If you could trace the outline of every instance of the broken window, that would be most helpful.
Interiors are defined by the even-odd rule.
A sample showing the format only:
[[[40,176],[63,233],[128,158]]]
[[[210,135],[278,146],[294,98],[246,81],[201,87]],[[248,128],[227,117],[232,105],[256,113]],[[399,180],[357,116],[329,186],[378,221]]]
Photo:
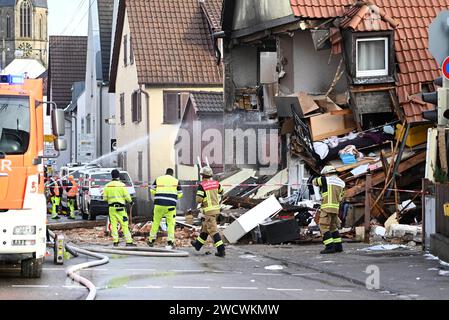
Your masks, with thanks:
[[[357,39],[356,52],[356,76],[359,77],[384,76],[388,75],[388,37],[381,37],[379,38],[365,38]]]
[[[137,123],[141,122],[142,120],[142,109],[141,96],[140,92],[136,91],[134,93],[133,91],[132,98],[132,122]]]

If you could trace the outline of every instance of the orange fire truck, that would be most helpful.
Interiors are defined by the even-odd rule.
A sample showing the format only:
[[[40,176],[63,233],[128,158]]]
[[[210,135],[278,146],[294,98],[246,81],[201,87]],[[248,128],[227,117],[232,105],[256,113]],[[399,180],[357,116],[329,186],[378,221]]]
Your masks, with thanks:
[[[43,261],[46,251],[46,201],[44,191],[43,159],[44,155],[44,109],[50,106],[43,102],[43,84],[42,79],[24,79],[20,76],[0,75],[0,260],[21,261],[22,277],[40,277]],[[62,124],[60,110],[54,109],[52,113],[52,121],[54,126],[53,130],[56,140],[55,146],[56,150],[64,150],[64,140],[57,138],[59,129],[64,126],[62,114]]]

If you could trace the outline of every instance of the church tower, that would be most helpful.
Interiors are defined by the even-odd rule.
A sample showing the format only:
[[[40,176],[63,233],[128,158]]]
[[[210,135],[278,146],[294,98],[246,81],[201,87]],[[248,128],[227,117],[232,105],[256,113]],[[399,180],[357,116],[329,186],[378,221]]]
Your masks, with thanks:
[[[16,58],[34,59],[38,61],[46,68],[48,64],[48,9],[47,0],[0,0],[0,70],[5,67]]]

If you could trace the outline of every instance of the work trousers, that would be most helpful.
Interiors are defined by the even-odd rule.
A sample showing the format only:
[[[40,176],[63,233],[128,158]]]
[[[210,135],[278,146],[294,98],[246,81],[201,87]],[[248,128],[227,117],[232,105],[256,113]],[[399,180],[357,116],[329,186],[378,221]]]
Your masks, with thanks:
[[[167,222],[167,241],[175,242],[175,234],[176,212],[176,206],[165,206],[155,205],[153,213],[153,222],[148,241],[153,242],[157,237],[157,233],[159,229],[160,223],[162,218],[165,217]]]
[[[75,212],[75,206],[76,198],[68,198],[68,205],[70,213],[70,217],[75,217],[74,210]]]
[[[335,213],[329,212],[325,210],[321,210],[320,215],[320,219],[319,223],[320,229],[322,234],[325,234],[327,232],[334,232],[338,230],[338,226],[339,222],[338,217],[338,213]]]
[[[52,209],[51,214],[51,218],[58,216],[58,210],[61,203],[61,198],[57,196],[53,196],[51,197]]]
[[[203,234],[207,234],[206,233],[212,237],[213,238],[215,234],[219,233],[218,232],[216,219],[217,221],[217,215],[206,215],[202,224],[202,225],[201,233]]]
[[[128,225],[128,218],[126,210],[123,208],[109,207],[109,216],[111,228],[111,233],[113,240],[114,243],[119,241],[119,237],[117,225],[119,222],[125,238],[126,243],[133,243],[132,238]]]

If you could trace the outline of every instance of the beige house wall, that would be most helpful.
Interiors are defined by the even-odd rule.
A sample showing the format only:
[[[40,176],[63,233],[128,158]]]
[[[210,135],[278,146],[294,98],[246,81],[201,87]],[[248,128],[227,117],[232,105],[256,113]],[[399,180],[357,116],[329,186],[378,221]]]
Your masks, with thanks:
[[[127,15],[125,15],[121,49],[117,73],[115,103],[115,111],[117,142],[119,150],[127,152],[126,168],[134,181],[137,181],[139,169],[138,164],[138,154],[142,151],[143,164],[142,169],[143,181],[152,183],[159,176],[165,174],[165,170],[169,167],[175,169],[175,154],[174,145],[180,124],[170,125],[163,123],[163,91],[223,91],[222,87],[213,86],[195,87],[167,87],[139,86],[137,72],[136,64],[124,66],[124,49],[123,44],[124,36],[128,34],[128,44],[130,36],[130,29]],[[147,103],[145,94],[142,95],[142,121],[138,123],[132,123],[131,104],[131,94],[138,89],[142,89],[150,97],[149,104],[150,115],[147,114]],[[124,94],[125,100],[125,124],[120,126],[120,94]],[[144,188],[138,188],[138,197],[142,200],[148,200],[148,190]],[[147,134],[147,119],[149,118],[150,136],[148,140],[144,140]],[[148,146],[150,149],[150,159],[148,159],[147,154]],[[151,167],[150,176],[148,174],[149,162]]]

